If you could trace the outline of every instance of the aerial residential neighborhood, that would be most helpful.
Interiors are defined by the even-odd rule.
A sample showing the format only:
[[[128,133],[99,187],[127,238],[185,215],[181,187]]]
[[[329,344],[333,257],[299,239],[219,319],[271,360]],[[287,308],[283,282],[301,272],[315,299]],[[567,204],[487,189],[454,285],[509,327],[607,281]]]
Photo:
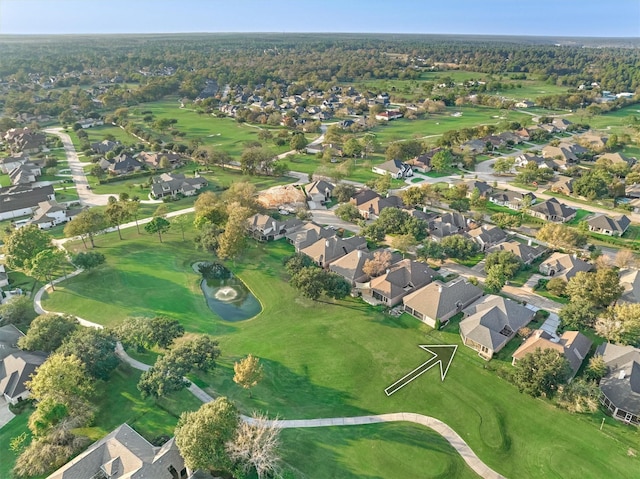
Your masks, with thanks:
[[[518,5],[518,27],[497,2],[424,5],[402,0],[383,10],[352,2],[323,5],[304,21],[290,0],[276,6],[242,0],[238,3],[116,1],[110,8],[64,0],[57,2],[5,0],[0,11],[0,478],[94,479],[105,478],[205,479],[380,478],[633,478],[640,468],[640,81],[636,6],[585,1],[559,29],[561,6],[547,0],[535,5]]]

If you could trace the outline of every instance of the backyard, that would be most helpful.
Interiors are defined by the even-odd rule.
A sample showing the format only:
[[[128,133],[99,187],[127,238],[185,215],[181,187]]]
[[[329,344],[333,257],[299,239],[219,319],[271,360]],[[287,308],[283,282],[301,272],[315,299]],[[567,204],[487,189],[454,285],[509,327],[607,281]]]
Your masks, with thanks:
[[[194,251],[189,238],[185,244],[176,232],[161,245],[149,236],[140,237],[131,229],[122,243],[113,237],[98,240],[99,251],[107,255],[107,264],[94,272],[69,280],[45,300],[45,308],[73,313],[105,325],[115,324],[129,316],[162,314],[179,319],[189,332],[210,333],[219,339],[223,353],[217,373],[199,376],[199,382],[211,392],[230,396],[245,413],[257,409],[288,419],[344,416],[407,411],[436,416],[459,432],[483,461],[508,477],[627,477],[640,466],[634,452],[638,442],[638,430],[626,427],[608,418],[600,432],[602,414],[572,415],[560,410],[547,401],[522,395],[507,381],[498,377],[471,349],[460,347],[444,383],[434,374],[427,374],[389,398],[382,390],[426,359],[418,344],[461,344],[455,324],[437,332],[417,321],[399,321],[356,299],[333,302],[304,300],[287,284],[281,260],[294,251],[284,240],[267,245],[251,243],[243,258],[228,265],[261,301],[264,311],[252,320],[232,323],[222,321],[207,309],[190,264],[208,255]],[[336,477],[396,477],[400,466],[413,478],[419,469],[424,477],[470,477],[468,469],[458,466],[457,457],[444,460],[440,453],[418,454],[413,447],[398,447],[422,438],[434,437],[430,431],[418,432],[413,425],[367,426],[350,429],[316,429],[309,431],[288,431],[283,434],[285,457],[290,464],[311,478],[318,469]],[[232,382],[234,361],[249,353],[259,356],[265,368],[265,378],[254,390],[252,399]],[[362,456],[363,449],[376,453],[375,470]],[[308,453],[300,454],[298,441],[307,444]]]

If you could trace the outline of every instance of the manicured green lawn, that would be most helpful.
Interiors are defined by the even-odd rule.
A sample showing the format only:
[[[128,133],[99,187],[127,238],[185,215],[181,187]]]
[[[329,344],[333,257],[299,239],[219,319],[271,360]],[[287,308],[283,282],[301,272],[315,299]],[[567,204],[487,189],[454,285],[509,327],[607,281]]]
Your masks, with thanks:
[[[152,237],[146,236],[121,242],[110,235],[98,239],[99,251],[107,255],[107,266],[70,280],[44,301],[45,308],[73,313],[104,324],[114,324],[133,314],[163,314],[180,319],[189,332],[206,332],[219,338],[223,354],[216,374],[198,376],[216,392],[236,400],[242,411],[263,410],[286,419],[328,417],[407,411],[436,416],[455,428],[483,460],[507,477],[551,478],[631,477],[640,465],[640,459],[628,454],[629,448],[638,449],[639,429],[626,427],[607,418],[603,431],[599,431],[602,414],[575,416],[558,409],[547,401],[522,395],[510,384],[496,375],[473,351],[461,345],[444,383],[431,371],[388,398],[383,389],[426,360],[419,344],[461,344],[456,322],[437,332],[416,320],[406,321],[390,317],[354,298],[331,304],[303,299],[288,285],[281,263],[293,250],[284,240],[267,245],[252,243],[242,260],[228,264],[261,301],[264,310],[254,319],[232,323],[222,321],[207,309],[190,266],[193,261],[208,257],[173,237],[161,245]],[[408,437],[419,433],[411,426],[397,425],[394,433],[349,431],[318,430],[285,432],[285,457],[298,470],[323,472],[305,477],[398,477],[397,470],[408,471],[400,477],[422,477],[413,471],[449,468],[440,477],[469,477],[466,469],[455,468],[429,451],[433,441],[416,441],[426,454],[417,454],[412,447],[399,447],[395,433]],[[266,377],[254,390],[252,399],[232,381],[234,361],[250,352],[262,359]],[[366,451],[376,456],[375,472],[368,468]]]
[[[14,452],[10,450],[10,441],[21,434],[26,431],[30,435],[28,431],[27,424],[30,412],[26,411],[13,418],[10,422],[0,429],[0,477],[5,478],[11,478],[11,471],[15,463],[17,456]],[[28,445],[29,441],[25,444]]]

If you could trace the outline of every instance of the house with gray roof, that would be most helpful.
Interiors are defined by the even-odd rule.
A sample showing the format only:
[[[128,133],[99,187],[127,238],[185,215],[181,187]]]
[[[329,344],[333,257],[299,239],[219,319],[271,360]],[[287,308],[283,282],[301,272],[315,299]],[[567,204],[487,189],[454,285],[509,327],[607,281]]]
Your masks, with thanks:
[[[372,168],[372,172],[382,175],[389,175],[394,178],[399,179],[405,178],[413,176],[413,171],[412,166],[397,159],[393,159],[385,162]]]
[[[312,222],[306,222],[300,227],[286,232],[285,236],[289,242],[295,247],[295,251],[297,252],[313,244],[322,238],[329,238],[335,236],[335,231],[323,227]]]
[[[448,213],[444,213],[437,218],[429,222],[428,226],[430,238],[435,241],[439,241],[448,236],[464,233],[467,229],[467,220],[460,212],[449,212]]]
[[[490,202],[500,206],[505,206],[513,210],[521,210],[523,198],[528,197],[532,206],[536,202],[537,198],[533,193],[524,193],[508,190],[491,193],[489,197]]]
[[[370,290],[372,298],[376,301],[389,307],[392,307],[400,303],[403,297],[416,290],[432,282],[437,273],[424,263],[415,261],[408,259],[404,259],[391,266],[385,274],[371,280],[370,285]]]
[[[38,177],[41,176],[41,169],[39,165],[29,161],[24,163],[9,171],[9,179],[13,185],[24,184],[30,184],[36,182]]]
[[[35,224],[41,229],[48,229],[57,225],[65,223],[71,220],[83,210],[79,208],[75,209],[71,209],[67,206],[63,204],[59,204],[54,200],[40,202],[34,213],[34,216],[29,220],[27,224]]]
[[[552,198],[540,203],[531,206],[529,213],[533,216],[541,219],[545,221],[558,222],[564,223],[573,219],[577,213],[576,209],[559,202],[556,198]]]
[[[359,236],[355,236],[348,238],[341,238],[335,236],[325,239],[320,239],[306,248],[300,250],[301,253],[306,255],[312,259],[317,265],[324,268],[328,268],[331,263],[353,251],[359,249],[366,249],[367,243],[365,238]]]
[[[625,214],[615,218],[604,214],[598,214],[586,221],[589,227],[589,231],[610,236],[622,236],[626,230],[627,230],[631,223],[630,219]]]
[[[464,344],[472,349],[477,350],[480,357],[486,360],[490,360],[494,354],[500,351],[516,334],[519,330],[527,325],[533,318],[535,313],[531,310],[514,301],[500,296],[488,295],[463,310],[464,318],[460,323],[460,333]]]
[[[352,286],[362,288],[367,287],[371,278],[368,274],[364,272],[364,267],[366,262],[374,259],[374,252],[364,249],[359,249],[353,251],[331,263],[328,270],[341,276],[352,284]],[[389,251],[390,256],[389,267],[402,259],[401,255]],[[384,250],[376,250],[379,251],[386,251]]]
[[[640,349],[629,346],[617,345],[609,343],[603,343],[596,350],[596,355],[601,355],[607,367],[607,374],[601,380],[599,385],[602,393],[600,401],[611,413],[613,418],[628,424],[640,425]]]
[[[188,475],[184,461],[173,438],[160,447],[155,447],[127,424],[123,424],[102,439],[94,443],[84,452],[77,456],[52,474],[46,479],[92,479],[96,478],[147,479],[186,479]]]
[[[309,200],[317,204],[323,204],[329,201],[332,196],[332,192],[335,187],[332,183],[324,180],[318,180],[304,186],[304,190]]]
[[[434,328],[445,324],[456,314],[482,296],[484,292],[480,288],[470,283],[463,278],[445,283],[437,280],[409,294],[403,298],[404,310],[421,321]]]
[[[521,243],[515,240],[511,240],[500,243],[489,248],[487,252],[491,253],[497,251],[510,251],[520,259],[524,264],[529,265],[545,253],[547,249],[540,245],[533,246],[531,242],[527,244]]]
[[[42,352],[37,352],[17,351],[5,357],[0,363],[0,393],[8,403],[15,404],[29,397],[30,393],[26,386],[26,382],[30,380],[32,375],[37,369],[47,359],[47,354]]]
[[[0,188],[0,220],[11,219],[31,215],[41,202],[55,200],[54,187],[50,185],[33,188],[29,185],[15,185],[11,187]]]
[[[116,141],[113,141],[106,139],[99,142],[94,142],[90,144],[91,149],[96,153],[103,155],[111,151],[120,145],[120,142]]]
[[[113,175],[121,175],[139,171],[143,168],[143,164],[139,161],[126,153],[122,153],[111,160],[104,158],[100,160],[99,165]]]
[[[199,176],[192,178],[187,178],[184,174],[172,173],[164,173],[152,181],[150,196],[154,199],[157,199],[170,196],[175,198],[177,195],[190,196],[194,196],[202,188],[207,185],[206,179]]]
[[[640,270],[635,269],[620,270],[620,284],[625,289],[619,301],[620,302],[635,303],[640,303]]]
[[[562,194],[569,195],[573,194],[574,190],[574,178],[565,176],[558,176],[558,179],[550,185],[551,191],[557,192]]]
[[[20,166],[30,161],[30,157],[24,153],[17,153],[10,156],[4,158],[0,158],[0,170],[3,174],[7,174],[11,171]]]
[[[261,214],[255,214],[246,220],[246,227],[251,236],[258,241],[274,241],[283,238],[287,233],[295,230],[301,226],[303,222],[296,218],[288,219],[285,221],[276,220],[270,216]]]
[[[563,279],[567,282],[579,272],[586,272],[591,270],[593,265],[578,258],[575,254],[573,255],[556,252],[540,264],[539,271],[545,275]]]
[[[479,227],[468,231],[467,234],[473,242],[474,241],[480,247],[480,251],[484,251],[493,246],[506,240],[507,234],[500,228],[494,225],[483,224]]]
[[[565,357],[569,363],[572,371],[571,378],[575,376],[589,352],[593,343],[588,337],[577,331],[565,331],[560,337],[554,336],[541,329],[533,332],[512,355],[512,363],[514,366],[517,361],[534,352],[538,349],[544,350],[549,349],[555,350]]]

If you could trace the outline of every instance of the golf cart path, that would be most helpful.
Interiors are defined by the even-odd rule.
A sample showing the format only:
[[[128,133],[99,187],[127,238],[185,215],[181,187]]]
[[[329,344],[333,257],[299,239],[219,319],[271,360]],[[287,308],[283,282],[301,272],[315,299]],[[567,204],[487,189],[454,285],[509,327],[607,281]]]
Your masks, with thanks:
[[[471,469],[484,479],[507,479],[481,461],[460,435],[445,423],[433,417],[414,413],[401,412],[385,414],[350,417],[343,417],[271,421],[272,425],[283,429],[292,428],[351,426],[395,422],[410,422],[431,428],[445,438]],[[134,359],[127,354],[119,341],[116,346],[116,353],[119,358],[135,369],[147,371],[151,366]],[[203,403],[214,401],[213,397],[189,380],[188,390]],[[34,297],[34,308],[38,314],[52,313],[43,308],[41,304],[42,295],[48,288],[47,284],[38,290]],[[102,325],[77,317],[79,323],[83,326],[103,329]],[[68,275],[57,279],[52,282],[57,284],[78,274],[83,271],[79,269]],[[254,422],[253,418],[242,415],[242,420],[249,423]]]

